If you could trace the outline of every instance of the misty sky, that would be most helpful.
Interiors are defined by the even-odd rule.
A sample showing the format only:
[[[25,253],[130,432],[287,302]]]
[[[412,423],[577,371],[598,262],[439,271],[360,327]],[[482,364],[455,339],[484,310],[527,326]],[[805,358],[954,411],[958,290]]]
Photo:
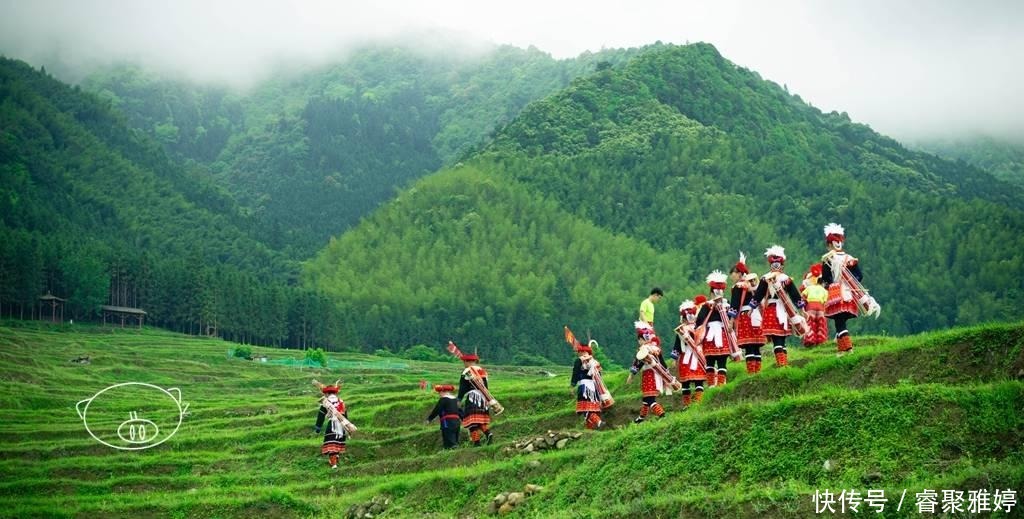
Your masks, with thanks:
[[[558,57],[569,57],[589,49],[638,46],[658,40],[675,43],[706,41],[715,45],[727,58],[787,87],[824,111],[840,110],[884,133],[906,140],[935,136],[950,137],[979,132],[1024,142],[1024,103],[1019,93],[1024,75],[1024,1],[773,0],[727,1],[464,1],[302,1],[284,2],[221,0],[154,2],[143,0],[0,0],[0,53],[39,65],[65,63],[87,69],[117,60],[136,60],[160,72],[185,75],[193,79],[245,86],[266,76],[277,62],[321,63],[342,56],[345,49],[369,39],[403,37],[441,30],[459,41],[505,43],[526,47],[531,44]]]

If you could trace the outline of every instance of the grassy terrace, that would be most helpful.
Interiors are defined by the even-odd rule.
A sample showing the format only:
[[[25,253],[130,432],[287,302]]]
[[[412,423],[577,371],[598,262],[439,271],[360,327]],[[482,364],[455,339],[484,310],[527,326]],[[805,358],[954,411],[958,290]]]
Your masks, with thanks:
[[[622,517],[634,514],[669,517],[788,517],[814,514],[811,496],[816,489],[885,489],[893,507],[905,487],[909,494],[900,514],[887,507],[885,516],[918,517],[911,495],[924,489],[1017,489],[1024,488],[1024,324],[987,325],[901,338],[858,338],[854,354],[836,359],[832,350],[791,348],[791,367],[777,370],[766,356],[765,371],[750,379],[733,363],[728,387],[709,390],[702,407],[679,413],[678,397],[663,397],[669,416],[637,426],[629,423],[639,408],[639,384],[625,386],[625,369],[609,369],[606,378],[618,403],[607,418],[616,428],[585,435],[562,450],[525,454],[507,450],[510,443],[553,429],[583,429],[572,411],[568,366],[546,368],[490,366],[492,391],[508,410],[495,421],[495,445],[442,452],[437,426],[423,423],[436,398],[418,390],[418,380],[455,383],[461,365],[404,361],[404,369],[323,370],[263,364],[227,357],[232,344],[153,330],[134,331],[8,322],[0,324],[0,517],[341,517],[350,506],[384,495],[392,500],[385,517],[483,515],[492,496],[533,483],[546,487],[510,515],[525,517]],[[100,444],[87,434],[74,404],[122,381],[180,388],[189,411],[178,433],[160,446],[140,451],[119,451]],[[343,380],[342,394],[359,429],[339,470],[331,472],[319,454],[320,436],[311,431],[318,403],[311,379]],[[358,354],[332,354],[332,359],[373,363],[385,360]],[[301,352],[253,348],[273,359],[301,356]],[[119,412],[144,404],[128,400],[115,405]],[[92,356],[88,366],[68,362],[79,355]]]

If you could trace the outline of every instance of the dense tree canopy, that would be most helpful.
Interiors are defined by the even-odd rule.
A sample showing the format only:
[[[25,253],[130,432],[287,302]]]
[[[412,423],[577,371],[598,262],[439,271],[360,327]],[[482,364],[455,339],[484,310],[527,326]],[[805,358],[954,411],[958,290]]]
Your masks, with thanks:
[[[640,240],[607,231],[562,210],[558,205],[515,183],[469,167],[431,175],[330,245],[307,268],[310,282],[330,294],[349,319],[341,342],[360,344],[369,350],[381,346],[425,343],[440,346],[450,337],[470,347],[477,346],[490,360],[509,362],[521,351],[554,359],[569,358],[573,353],[561,339],[562,327],[567,324],[578,330],[589,330],[621,360],[633,352],[627,336],[640,303],[652,285],[660,284],[678,294],[700,289],[688,280],[692,268],[680,251],[659,252]],[[661,319],[666,334],[678,321],[672,305],[663,305]]]
[[[749,253],[754,271],[765,272],[760,253],[774,243],[787,247],[789,272],[800,276],[824,251],[822,227],[833,220],[847,226],[849,251],[861,259],[866,283],[885,308],[880,320],[860,319],[855,330],[902,334],[957,324],[1020,317],[1024,291],[1005,277],[1024,268],[1022,192],[982,171],[912,151],[838,114],[823,114],[776,86],[724,60],[709,45],[691,45],[644,53],[620,68],[608,68],[577,80],[566,90],[531,105],[481,152],[465,161],[466,169],[488,178],[488,187],[507,183],[514,192],[557,203],[558,212],[537,205],[526,211],[509,198],[483,194],[469,199],[503,213],[487,222],[498,229],[538,229],[553,243],[568,242],[575,236],[562,228],[537,222],[580,221],[620,237],[627,256],[653,249],[672,256],[669,265],[647,258],[628,265],[612,259],[623,252],[612,245],[591,248],[586,264],[562,271],[545,262],[560,256],[544,248],[526,270],[562,286],[590,285],[591,269],[622,283],[619,288],[579,292],[579,298],[555,306],[550,284],[535,287],[532,311],[517,318],[549,333],[552,308],[568,308],[595,323],[612,343],[626,344],[634,308],[650,282],[681,288],[668,292],[673,305],[694,293],[710,269],[728,270],[740,249]],[[508,241],[500,232],[462,235],[452,229],[481,213],[478,208],[441,214],[427,208],[447,206],[472,194],[459,182],[428,179],[401,196],[372,219],[334,243],[309,268],[310,281],[363,309],[374,308],[373,320],[406,329],[401,322],[459,308],[458,316],[444,327],[416,339],[441,341],[445,333],[465,333],[484,343],[499,343],[518,332],[486,310],[496,304],[491,285],[507,278],[487,278],[496,269],[518,280],[500,260],[474,251],[501,251],[504,258]],[[425,224],[420,213],[410,210],[408,197],[434,217]],[[465,251],[468,257],[422,254],[437,247],[441,251]],[[481,281],[473,287],[453,281],[465,278]],[[335,265],[347,257],[359,268]],[[378,341],[374,334],[362,332],[362,341]],[[609,243],[595,234],[592,243]]]
[[[463,155],[530,102],[563,88],[574,78],[593,69],[596,62],[619,63],[640,51],[605,51],[560,61],[534,48],[497,47],[479,55],[372,46],[358,50],[342,62],[308,71],[285,73],[259,85],[244,95],[219,86],[197,86],[151,75],[138,68],[121,66],[99,72],[84,81],[84,86],[126,113],[132,125],[151,135],[184,164],[195,162],[208,166],[217,181],[253,216],[257,237],[294,258],[305,259],[384,202],[392,198],[397,190]]]
[[[961,161],[984,169],[1000,179],[1024,188],[1024,143],[1017,141],[1006,141],[987,136],[977,136],[957,139],[945,138],[926,139],[915,143],[916,147],[948,159]]]
[[[658,308],[658,331],[669,336],[678,302],[703,290],[703,277],[712,269],[728,270],[740,249],[750,254],[753,271],[764,272],[760,252],[774,242],[787,247],[789,273],[799,275],[825,251],[820,228],[832,220],[847,226],[849,251],[861,259],[866,283],[885,308],[880,320],[859,319],[854,331],[905,333],[979,321],[1020,318],[1024,289],[1009,279],[1024,266],[1022,190],[979,169],[910,150],[839,113],[823,114],[786,90],[726,61],[711,45],[660,46],[557,61],[538,51],[503,48],[473,58],[426,55],[405,49],[365,48],[344,63],[275,79],[244,95],[151,77],[137,69],[115,68],[88,80],[90,95],[12,60],[0,66],[0,315],[32,316],[35,299],[46,291],[68,298],[70,315],[87,319],[107,297],[112,280],[125,284],[156,325],[265,344],[401,351],[415,345],[438,348],[451,337],[497,361],[566,360],[571,354],[559,338],[562,325],[592,332],[619,362],[629,357],[636,306],[653,284],[663,286],[669,297]],[[301,270],[296,263],[327,244]]]
[[[4,60],[0,62],[0,238],[0,316],[32,317],[37,298],[47,291],[68,300],[67,317],[77,319],[94,317],[98,305],[110,302],[109,289],[113,279],[121,280],[133,303],[147,311],[150,323],[193,333],[205,332],[208,325],[227,338],[265,343],[299,345],[326,340],[334,308],[322,295],[295,286],[297,267],[249,235],[250,222],[241,216],[232,201],[199,172],[171,162],[152,139],[129,128],[120,114],[105,101],[73,89],[19,62]]]

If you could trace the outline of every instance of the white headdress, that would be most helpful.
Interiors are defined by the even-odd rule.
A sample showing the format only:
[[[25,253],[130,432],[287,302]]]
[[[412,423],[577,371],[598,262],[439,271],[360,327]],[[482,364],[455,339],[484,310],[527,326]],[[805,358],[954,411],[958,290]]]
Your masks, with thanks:
[[[725,284],[727,277],[723,272],[718,270],[714,270],[707,276],[706,281],[708,284],[715,283]]]
[[[776,245],[772,245],[771,247],[767,248],[764,254],[767,257],[775,256],[780,257],[784,260],[786,259],[784,248],[780,246]]]
[[[844,229],[841,225],[834,223],[828,223],[824,228],[824,235],[827,237],[831,235],[837,235],[844,236]]]

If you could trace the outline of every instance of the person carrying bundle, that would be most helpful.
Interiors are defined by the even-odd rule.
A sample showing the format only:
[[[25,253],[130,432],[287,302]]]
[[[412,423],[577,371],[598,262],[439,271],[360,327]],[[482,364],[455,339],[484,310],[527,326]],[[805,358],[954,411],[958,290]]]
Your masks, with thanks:
[[[346,452],[346,444],[349,434],[357,429],[348,419],[347,408],[344,402],[338,395],[340,388],[340,381],[336,381],[334,385],[324,385],[314,380],[313,383],[321,390],[320,407],[318,411],[314,431],[319,435],[325,423],[327,424],[321,449],[321,455],[327,455],[331,469],[338,469],[339,455]]]
[[[804,336],[808,330],[806,321],[800,313],[805,304],[798,289],[791,278],[784,272],[786,257],[784,248],[775,244],[766,250],[765,255],[769,264],[770,271],[761,278],[750,305],[757,309],[761,301],[765,301],[763,312],[762,329],[764,334],[772,343],[777,367],[784,367],[788,365],[788,357],[786,347],[786,340],[789,335],[794,334],[800,337]]]
[[[638,351],[626,383],[631,384],[634,374],[641,373],[641,381],[642,403],[638,417],[634,419],[634,423],[643,423],[650,412],[660,418],[664,416],[665,411],[662,405],[656,401],[657,397],[663,393],[670,395],[673,389],[678,390],[683,387],[668,371],[662,355],[660,339],[656,336],[650,324],[644,321],[636,321],[634,325],[638,335]]]
[[[695,326],[696,320],[697,304],[691,300],[685,300],[680,307],[680,325],[675,329],[676,335],[671,357],[677,361],[678,379],[682,384],[682,403],[685,409],[694,403],[698,403],[703,399],[704,383],[706,375],[706,361],[701,346],[696,340],[696,333]],[[702,295],[697,297],[706,299]]]
[[[842,356],[854,349],[847,325],[848,321],[857,317],[860,311],[868,315],[874,314],[877,319],[882,308],[861,284],[862,276],[861,265],[858,259],[849,255],[844,249],[845,232],[842,226],[831,222],[824,227],[825,238],[829,250],[822,258],[822,284],[828,291],[828,297],[825,308],[825,315],[835,323],[837,354]]]
[[[475,353],[466,354],[461,352],[453,341],[448,341],[448,351],[459,358],[463,362],[465,367],[462,373],[457,399],[461,401],[464,397],[462,426],[469,429],[471,442],[475,446],[481,446],[481,441],[485,436],[487,444],[493,443],[493,434],[490,429],[492,407],[497,415],[505,410],[490,393],[488,385],[488,373],[483,367],[479,366],[479,356]]]
[[[749,271],[745,262],[746,256],[741,252],[738,261],[731,271],[730,276],[734,284],[731,292],[730,307],[730,316],[735,318],[737,341],[738,346],[744,350],[744,354],[747,374],[755,374],[760,372],[762,359],[761,350],[766,340],[761,328],[762,322],[762,316],[760,310],[752,307],[750,303],[754,298],[754,294],[759,283],[757,274]]]

